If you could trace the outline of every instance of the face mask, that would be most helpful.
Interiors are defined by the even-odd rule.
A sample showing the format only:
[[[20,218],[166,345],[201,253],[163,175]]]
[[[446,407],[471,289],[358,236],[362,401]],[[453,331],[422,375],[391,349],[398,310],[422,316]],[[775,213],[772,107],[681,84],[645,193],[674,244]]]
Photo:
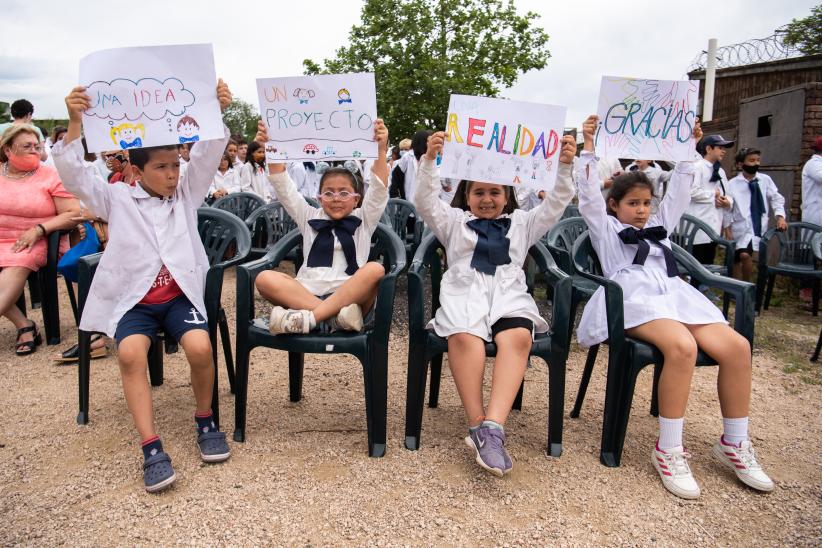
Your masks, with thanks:
[[[28,154],[18,155],[12,152],[8,155],[8,159],[12,166],[19,171],[23,171],[25,172],[32,171],[38,168],[40,164],[40,159],[38,155],[32,154]]]
[[[760,167],[757,165],[750,165],[744,164],[743,163],[742,168],[744,172],[750,175],[755,175]]]

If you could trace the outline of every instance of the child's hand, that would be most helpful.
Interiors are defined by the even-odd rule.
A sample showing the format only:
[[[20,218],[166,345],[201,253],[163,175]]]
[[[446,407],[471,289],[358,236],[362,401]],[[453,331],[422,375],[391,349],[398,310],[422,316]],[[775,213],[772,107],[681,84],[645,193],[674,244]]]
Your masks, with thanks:
[[[255,136],[254,141],[261,143],[264,147],[269,140],[267,129],[263,121],[261,119],[258,123],[258,130]],[[286,169],[285,163],[269,163],[268,165],[270,174],[275,174],[284,172]]]
[[[599,120],[598,115],[591,115],[582,123],[584,143],[584,150],[589,151],[594,151],[594,138]]]
[[[232,101],[232,94],[229,88],[225,82],[219,78],[217,86],[217,97],[220,104],[221,112],[225,112],[226,108],[229,106]]]
[[[374,139],[378,145],[379,158],[385,158],[387,151],[387,147],[389,135],[388,130],[381,118],[377,118],[374,123]]]
[[[576,153],[577,148],[576,143],[574,139],[571,135],[565,135],[562,139],[562,147],[560,152],[559,161],[561,163],[567,164],[571,164]]]
[[[68,111],[70,122],[81,123],[83,112],[90,107],[90,99],[86,93],[86,88],[83,86],[77,86],[66,96],[65,101]]]
[[[443,149],[445,137],[445,131],[438,131],[429,136],[427,142],[427,151],[425,155],[429,160],[435,161],[438,153],[441,153]]]
[[[785,222],[785,218],[781,216],[777,216],[776,219],[776,227],[777,231],[783,232],[787,230],[788,226],[786,220]]]
[[[693,126],[693,131],[692,135],[696,142],[699,142],[703,136],[703,132],[701,128],[701,123],[699,118],[696,118],[694,128]]]

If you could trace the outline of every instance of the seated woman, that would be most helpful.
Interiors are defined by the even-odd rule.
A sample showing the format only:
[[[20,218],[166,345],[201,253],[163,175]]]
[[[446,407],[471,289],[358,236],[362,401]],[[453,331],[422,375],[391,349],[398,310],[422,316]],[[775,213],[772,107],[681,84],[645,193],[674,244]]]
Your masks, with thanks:
[[[55,169],[40,163],[40,154],[43,146],[35,129],[27,125],[16,125],[6,131],[0,139],[0,194],[3,198],[0,202],[0,313],[11,321],[17,329],[16,355],[20,356],[30,354],[43,342],[35,322],[29,320],[16,305],[30,273],[35,272],[46,263],[47,237],[52,231],[72,228],[78,223],[73,219],[79,215],[79,204],[76,198],[65,190]],[[69,245],[65,239],[61,244],[61,251],[65,251]]]

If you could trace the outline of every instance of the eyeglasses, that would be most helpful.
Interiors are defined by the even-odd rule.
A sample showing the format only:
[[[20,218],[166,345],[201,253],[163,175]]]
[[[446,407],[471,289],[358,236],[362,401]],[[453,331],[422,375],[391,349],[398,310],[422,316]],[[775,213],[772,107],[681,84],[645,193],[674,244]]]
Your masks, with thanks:
[[[343,201],[344,202],[356,198],[357,198],[361,195],[357,193],[353,193],[344,190],[339,192],[326,191],[318,195],[319,199],[324,202],[331,202],[335,200]]]
[[[39,144],[29,143],[24,144],[18,144],[13,147],[16,152],[28,153],[35,152],[40,153],[44,150],[44,146]]]

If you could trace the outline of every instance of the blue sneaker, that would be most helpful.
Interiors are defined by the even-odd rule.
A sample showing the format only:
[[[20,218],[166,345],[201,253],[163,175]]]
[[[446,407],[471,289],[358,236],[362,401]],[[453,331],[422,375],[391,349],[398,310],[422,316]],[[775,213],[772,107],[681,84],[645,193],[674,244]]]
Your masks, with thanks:
[[[176,479],[170,458],[163,450],[150,456],[145,461],[143,465],[144,473],[144,484],[147,492],[152,493],[160,491],[172,485]]]
[[[474,449],[477,463],[483,468],[496,476],[501,477],[512,469],[512,462],[504,446],[506,437],[504,430],[488,427],[480,427],[473,431],[469,431],[469,435],[465,439],[466,444],[470,447]]]
[[[214,430],[213,431],[203,432],[199,433],[197,441],[201,454],[201,458],[204,462],[211,463],[226,461],[230,456],[230,450],[226,441],[225,433]]]

